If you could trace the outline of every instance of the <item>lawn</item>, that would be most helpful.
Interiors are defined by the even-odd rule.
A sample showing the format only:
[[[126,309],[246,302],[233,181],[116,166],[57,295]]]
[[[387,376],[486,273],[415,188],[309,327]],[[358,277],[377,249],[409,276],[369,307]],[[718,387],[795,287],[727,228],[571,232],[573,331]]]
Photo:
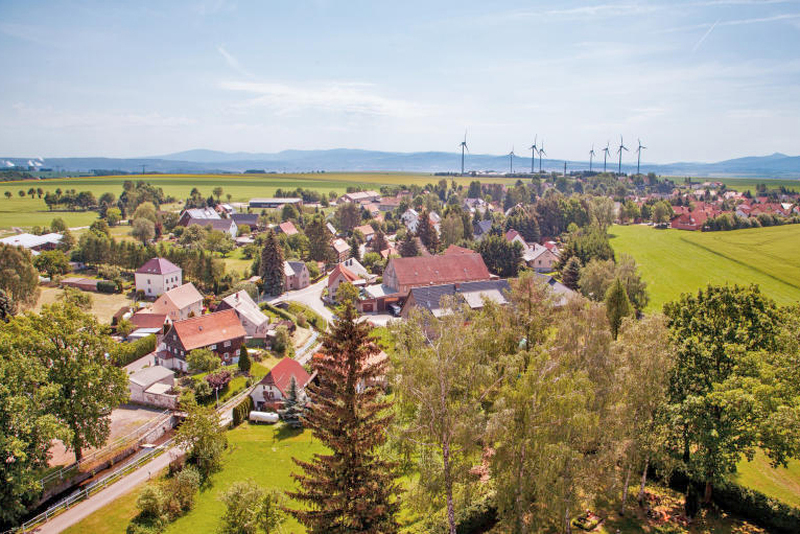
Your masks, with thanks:
[[[113,315],[122,307],[128,305],[132,305],[133,301],[123,294],[109,294],[90,292],[84,292],[91,297],[92,305],[91,312],[101,324],[110,324]],[[58,301],[63,297],[64,289],[53,287],[42,287],[40,297],[32,311],[40,312],[44,304],[52,304]]]
[[[191,175],[171,174],[60,178],[32,181],[0,182],[0,229],[48,225],[54,216],[60,216],[72,227],[89,225],[98,215],[93,212],[49,212],[43,199],[17,196],[20,189],[27,191],[31,186],[40,187],[45,191],[54,191],[59,188],[93,192],[96,197],[106,192],[121,195],[124,181],[142,179],[163,189],[165,194],[182,199],[187,197],[192,189],[197,187],[204,196],[210,196],[214,187],[223,187],[223,200],[228,193],[232,195],[232,201],[244,202],[254,197],[272,197],[277,189],[293,190],[299,187],[318,191],[326,194],[331,191],[342,194],[351,186],[379,189],[381,185],[424,185],[437,182],[441,177],[420,173],[321,173],[317,174],[224,174],[220,175],[208,174]],[[480,177],[481,182],[513,184],[516,180],[502,177],[490,178]],[[457,177],[455,182],[467,186],[474,177]],[[10,199],[5,199],[4,192],[9,190],[14,196]],[[454,178],[447,177],[448,182]]]
[[[629,226],[615,226],[609,231],[612,235],[611,243],[617,255],[624,253],[632,255],[639,265],[650,294],[649,310],[657,310],[666,302],[676,299],[683,293],[692,292],[709,284],[758,284],[763,292],[782,305],[794,303],[800,300],[800,238],[800,225],[794,225],[723,232],[690,232],[670,229],[658,230],[648,226],[633,225]]]
[[[225,507],[219,499],[220,494],[231,486],[234,482],[251,478],[263,487],[282,491],[296,488],[289,474],[299,471],[290,458],[309,460],[314,453],[322,452],[323,448],[311,435],[310,431],[290,431],[281,426],[251,425],[244,423],[228,433],[229,447],[225,453],[224,468],[212,477],[212,486],[199,492],[193,510],[170,525],[165,532],[171,534],[187,532],[213,534],[216,530]],[[135,491],[96,512],[69,529],[67,533],[92,532],[98,534],[123,534],[129,522],[136,514],[135,499],[139,491]],[[291,517],[283,526],[283,533],[303,532],[305,530]]]
[[[733,479],[740,484],[761,492],[768,496],[793,506],[800,508],[800,461],[794,460],[789,461],[787,468],[774,468],[770,466],[767,456],[759,451],[752,462],[744,460],[737,465],[738,471]]]
[[[227,272],[236,272],[243,276],[243,280],[250,277],[250,271],[253,261],[252,259],[247,259],[243,257],[244,248],[240,247],[233,251],[224,258],[222,258]]]

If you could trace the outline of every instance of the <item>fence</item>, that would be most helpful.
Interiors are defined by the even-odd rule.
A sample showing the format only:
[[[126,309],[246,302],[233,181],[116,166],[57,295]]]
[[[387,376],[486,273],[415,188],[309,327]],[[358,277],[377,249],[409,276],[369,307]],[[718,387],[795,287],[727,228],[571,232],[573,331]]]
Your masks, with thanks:
[[[84,470],[88,470],[89,467],[102,462],[121,450],[135,443],[152,430],[163,424],[171,418],[172,414],[171,410],[164,410],[155,418],[142,425],[128,434],[116,439],[102,448],[91,453],[82,458],[80,462],[74,463],[49,473],[40,479],[41,488],[46,489],[55,483],[59,483]]]
[[[27,521],[15,530],[10,530],[6,533],[26,534],[47,521],[78,503],[88,498],[132,472],[162,453],[167,450],[172,442],[171,438],[163,444],[152,449],[131,463],[116,471],[88,485],[56,504],[50,507],[43,512]]]

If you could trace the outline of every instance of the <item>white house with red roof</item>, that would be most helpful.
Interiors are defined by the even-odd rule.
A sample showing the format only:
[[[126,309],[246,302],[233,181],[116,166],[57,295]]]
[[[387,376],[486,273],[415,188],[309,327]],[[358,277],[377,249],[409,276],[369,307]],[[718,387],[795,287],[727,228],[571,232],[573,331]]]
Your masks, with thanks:
[[[296,360],[286,357],[273,367],[270,371],[255,387],[250,394],[257,411],[261,411],[265,409],[276,409],[281,407],[284,400],[287,396],[292,378],[296,381],[300,398],[305,397],[305,388],[313,377]]]
[[[157,257],[151,259],[141,266],[134,274],[136,291],[143,291],[146,296],[151,297],[156,297],[172,289],[179,287],[182,283],[182,269],[166,259]]]
[[[355,285],[359,283],[364,284],[365,280],[360,278],[357,274],[347,268],[344,264],[340,263],[333,269],[328,278],[328,295],[331,300],[335,300],[335,296],[339,286],[341,283],[348,282]]]

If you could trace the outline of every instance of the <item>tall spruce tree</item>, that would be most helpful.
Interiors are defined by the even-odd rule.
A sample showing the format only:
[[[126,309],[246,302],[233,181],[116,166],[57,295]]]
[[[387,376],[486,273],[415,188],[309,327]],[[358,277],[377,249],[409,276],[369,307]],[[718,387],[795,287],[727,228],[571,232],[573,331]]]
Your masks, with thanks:
[[[238,367],[240,371],[244,373],[249,375],[252,363],[250,359],[247,347],[243,344],[240,349],[238,363]]]
[[[279,295],[283,293],[285,281],[284,274],[284,261],[283,252],[274,231],[270,230],[267,233],[264,246],[261,255],[261,276],[264,286],[266,292],[272,295]]]
[[[624,287],[618,277],[608,289],[605,296],[606,311],[613,339],[616,340],[623,318],[632,314],[633,310]]]
[[[436,229],[430,220],[430,215],[428,211],[424,211],[419,215],[419,219],[417,227],[417,234],[425,247],[433,254],[437,253],[439,246],[439,237]]]
[[[386,440],[385,429],[393,417],[387,412],[392,404],[381,399],[382,392],[376,387],[361,387],[371,379],[385,374],[385,362],[370,362],[370,358],[380,351],[369,336],[370,327],[364,323],[356,323],[357,313],[351,303],[342,307],[330,333],[324,335],[322,356],[313,361],[320,384],[307,387],[310,400],[303,422],[328,449],[331,454],[316,454],[311,462],[293,460],[304,472],[293,476],[300,486],[299,491],[287,493],[290,497],[303,504],[303,508],[289,511],[312,533],[395,533],[398,529],[397,519],[399,486],[395,481],[394,465],[380,458],[377,450]]]
[[[580,261],[576,256],[572,256],[566,263],[562,271],[562,280],[565,286],[573,290],[577,290],[579,287],[579,283],[581,267]]]
[[[292,375],[286,398],[282,409],[278,411],[281,418],[286,424],[292,428],[302,428],[302,417],[304,413],[306,405],[305,401],[301,398],[296,380]]]
[[[402,257],[411,257],[418,256],[420,252],[415,238],[409,231],[402,240],[400,244],[399,252]]]

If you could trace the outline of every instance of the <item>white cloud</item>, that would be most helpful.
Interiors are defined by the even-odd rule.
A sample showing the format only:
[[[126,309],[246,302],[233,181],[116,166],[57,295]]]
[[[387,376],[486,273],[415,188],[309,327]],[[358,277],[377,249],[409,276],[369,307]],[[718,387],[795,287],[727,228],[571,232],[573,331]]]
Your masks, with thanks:
[[[325,110],[350,114],[370,115],[403,118],[424,116],[426,106],[409,101],[382,96],[370,90],[374,87],[370,84],[350,82],[304,83],[300,85],[290,85],[272,82],[256,82],[224,81],[219,85],[225,90],[253,94],[253,97],[237,105],[247,107],[262,106],[274,109],[277,113],[286,114],[307,109]]]

